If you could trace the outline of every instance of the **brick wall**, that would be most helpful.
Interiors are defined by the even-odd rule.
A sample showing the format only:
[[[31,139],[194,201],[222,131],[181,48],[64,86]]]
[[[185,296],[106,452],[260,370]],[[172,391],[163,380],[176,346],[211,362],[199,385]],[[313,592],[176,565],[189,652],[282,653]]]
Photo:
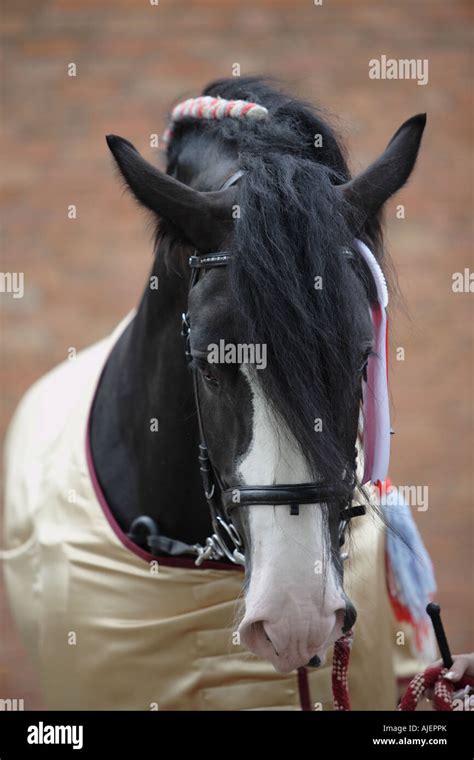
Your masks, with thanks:
[[[420,111],[428,111],[428,125],[418,166],[409,185],[396,200],[406,206],[405,220],[396,219],[394,202],[387,208],[387,239],[410,314],[400,311],[392,317],[392,345],[405,348],[405,362],[392,361],[391,388],[395,404],[392,476],[395,483],[429,485],[429,510],[414,514],[435,562],[448,636],[455,651],[472,649],[469,614],[472,573],[472,339],[468,295],[451,292],[451,274],[468,266],[472,234],[470,224],[468,159],[470,147],[468,57],[469,3],[458,0],[326,1],[318,7],[309,0],[219,1],[160,0],[156,8],[146,0],[75,0],[3,0],[4,53],[2,197],[3,205],[2,271],[24,271],[27,285],[23,300],[2,296],[0,430],[4,430],[19,398],[33,380],[65,357],[68,346],[83,347],[106,334],[139,298],[151,260],[150,236],[144,218],[117,182],[103,135],[112,131],[130,138],[150,158],[149,134],[162,131],[167,110],[176,98],[197,93],[208,80],[231,74],[232,63],[240,63],[242,74],[265,73],[280,78],[292,89],[338,115],[338,126],[349,146],[354,170],[372,160],[404,119]],[[27,708],[40,705],[35,681],[8,618],[2,632],[3,670],[9,696],[25,696]],[[368,61],[383,54],[396,58],[428,58],[430,80],[425,87],[411,81],[374,81],[368,79]],[[77,205],[78,219],[67,219],[67,206]],[[77,77],[67,77],[67,64],[77,65]]]

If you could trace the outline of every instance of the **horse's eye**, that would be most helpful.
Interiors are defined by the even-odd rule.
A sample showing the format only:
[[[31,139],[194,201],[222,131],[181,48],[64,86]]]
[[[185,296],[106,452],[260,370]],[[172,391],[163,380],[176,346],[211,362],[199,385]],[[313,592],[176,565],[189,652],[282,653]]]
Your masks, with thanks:
[[[205,382],[210,386],[215,388],[219,386],[219,381],[217,376],[210,370],[207,368],[201,371],[202,376]]]

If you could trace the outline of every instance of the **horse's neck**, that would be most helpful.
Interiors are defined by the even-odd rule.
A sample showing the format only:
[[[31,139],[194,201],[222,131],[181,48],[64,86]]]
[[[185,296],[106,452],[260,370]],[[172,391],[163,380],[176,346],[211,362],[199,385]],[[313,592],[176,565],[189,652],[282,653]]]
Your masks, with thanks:
[[[167,271],[164,263],[157,263],[153,275],[158,275],[158,291],[147,288],[135,318],[118,341],[108,361],[99,386],[92,413],[91,436],[92,453],[98,477],[112,512],[123,529],[127,531],[132,520],[139,515],[148,515],[155,518],[163,535],[189,542],[204,541],[210,530],[210,521],[207,506],[203,496],[197,461],[198,437],[191,378],[186,366],[180,334],[180,314],[186,310],[187,282]]]

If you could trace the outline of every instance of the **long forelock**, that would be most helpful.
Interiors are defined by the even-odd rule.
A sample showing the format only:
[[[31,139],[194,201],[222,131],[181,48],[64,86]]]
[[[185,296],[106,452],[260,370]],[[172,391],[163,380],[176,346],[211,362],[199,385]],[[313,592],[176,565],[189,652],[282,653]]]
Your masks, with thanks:
[[[177,123],[168,152],[170,162],[178,155],[181,136],[193,130],[207,130],[211,137],[236,146],[239,167],[245,171],[239,183],[239,213],[233,242],[234,256],[230,268],[231,294],[242,343],[267,344],[268,368],[256,374],[268,401],[285,421],[306,458],[314,476],[338,481],[347,458],[340,444],[340,434],[354,408],[346,393],[360,358],[351,292],[354,277],[342,250],[353,245],[353,236],[347,224],[344,204],[334,191],[334,185],[344,183],[350,176],[341,145],[325,118],[307,104],[271,87],[263,79],[237,78],[215,82],[203,94],[252,101],[263,105],[269,110],[269,120],[253,124],[234,119],[203,123],[193,119]],[[375,217],[361,233],[361,237],[381,256],[380,221]],[[323,425],[323,437],[314,434],[314,421],[321,417]],[[321,278],[322,288],[315,289],[315,278]],[[319,134],[322,147],[314,147]]]
[[[256,374],[269,401],[284,419],[307,457],[314,476],[340,479],[346,456],[340,446],[340,433],[354,407],[346,396],[356,374],[360,356],[350,291],[353,280],[343,249],[351,245],[352,237],[342,215],[334,214],[334,192],[327,168],[293,158],[278,156],[268,159],[260,156],[252,159],[246,169],[240,192],[241,217],[236,227],[235,252],[230,270],[231,288],[241,339],[246,343],[267,345],[267,369]],[[315,435],[314,424],[317,419],[322,419],[322,436]]]

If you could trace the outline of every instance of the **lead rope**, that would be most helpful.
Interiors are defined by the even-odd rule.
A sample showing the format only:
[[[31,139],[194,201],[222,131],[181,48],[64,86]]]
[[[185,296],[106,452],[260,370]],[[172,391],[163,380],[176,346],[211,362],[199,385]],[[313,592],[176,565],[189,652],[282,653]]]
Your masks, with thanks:
[[[464,689],[474,687],[474,678],[465,676],[455,684],[444,677],[453,663],[440,615],[440,606],[431,602],[426,609],[431,619],[444,665],[428,667],[423,673],[417,674],[411,681],[399,704],[398,711],[415,711],[417,705],[427,689],[432,689],[434,693],[434,706],[436,711],[453,711],[454,693]],[[348,670],[354,634],[351,630],[334,643],[332,670],[332,688],[335,711],[351,711],[348,684]]]
[[[443,663],[442,665],[429,667],[422,673],[416,675],[410,682],[402,698],[398,710],[403,711],[415,711],[417,705],[427,689],[432,689],[434,693],[434,706],[436,711],[453,711],[454,707],[453,703],[454,693],[466,687],[470,688],[474,686],[474,678],[465,676],[455,684],[444,677],[453,664],[453,661],[441,618],[439,605],[435,603],[429,603],[425,609],[431,619]]]
[[[342,637],[336,641],[334,645],[332,667],[332,686],[334,706],[335,711],[351,711],[348,683],[348,671],[351,651],[354,635],[352,628]]]
[[[428,668],[422,673],[417,674],[410,682],[400,702],[398,711],[415,711],[417,706],[427,689],[432,689],[434,694],[434,707],[436,711],[453,711],[454,694],[467,687],[474,687],[474,678],[465,676],[455,684],[444,677],[450,668],[443,666],[433,666]],[[332,686],[334,707],[334,711],[351,711],[348,683],[348,671],[354,634],[352,630],[335,642],[334,646],[332,666]]]
[[[417,705],[427,689],[433,689],[434,695],[434,706],[436,711],[453,711],[454,707],[453,705],[454,693],[466,687],[470,687],[474,686],[474,678],[466,676],[455,684],[444,677],[449,669],[442,666],[428,667],[424,672],[416,675],[409,684],[399,706],[399,711],[415,711]]]

